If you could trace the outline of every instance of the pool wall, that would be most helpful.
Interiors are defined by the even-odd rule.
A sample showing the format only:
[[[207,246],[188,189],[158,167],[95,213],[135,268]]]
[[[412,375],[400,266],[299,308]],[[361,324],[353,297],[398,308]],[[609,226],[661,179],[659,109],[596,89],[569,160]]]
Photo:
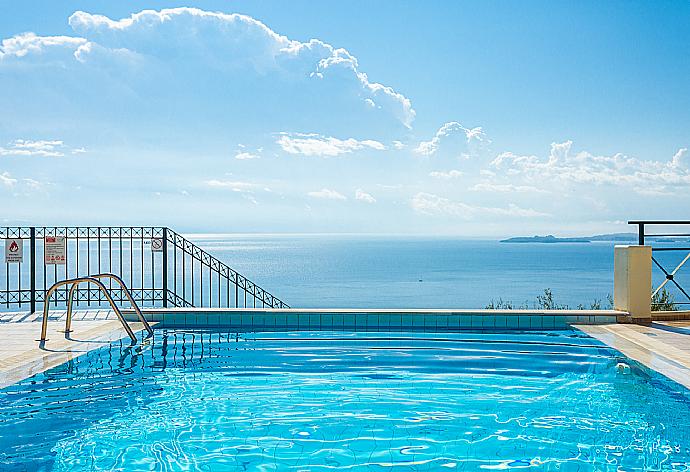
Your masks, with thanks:
[[[154,309],[144,310],[147,320],[159,322],[159,327],[179,328],[222,327],[246,330],[286,330],[407,331],[411,330],[426,331],[495,330],[567,330],[570,324],[611,324],[624,317],[627,313],[611,310],[406,310],[267,309],[200,309],[176,308],[172,309]],[[127,320],[135,321],[136,317],[133,312],[125,311]]]

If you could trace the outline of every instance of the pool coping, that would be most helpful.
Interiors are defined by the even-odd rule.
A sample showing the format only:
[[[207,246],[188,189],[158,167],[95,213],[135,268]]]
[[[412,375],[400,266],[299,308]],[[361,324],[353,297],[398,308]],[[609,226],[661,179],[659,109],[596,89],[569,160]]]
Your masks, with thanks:
[[[690,310],[679,310],[675,311],[652,311],[652,321],[671,321],[690,320]]]
[[[624,356],[635,361],[685,387],[690,389],[690,321],[681,322],[653,323],[649,326],[630,324],[596,325],[572,325],[572,327],[601,342],[607,346],[619,352]]]
[[[158,327],[185,328],[219,327],[242,330],[306,330],[405,331],[413,330],[424,331],[498,330],[556,330],[569,329],[570,324],[607,324],[616,323],[627,318],[628,313],[615,310],[497,310],[475,309],[331,309],[310,308],[306,309],[240,308],[151,308],[142,310],[148,320],[160,323]],[[136,321],[136,314],[130,310],[123,310],[127,320]]]

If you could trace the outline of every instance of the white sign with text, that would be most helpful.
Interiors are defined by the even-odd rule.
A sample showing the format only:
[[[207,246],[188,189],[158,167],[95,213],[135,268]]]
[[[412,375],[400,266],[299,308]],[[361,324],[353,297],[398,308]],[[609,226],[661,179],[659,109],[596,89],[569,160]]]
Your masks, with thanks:
[[[44,239],[44,260],[46,265],[62,265],[66,264],[66,241],[64,236],[46,236]]]

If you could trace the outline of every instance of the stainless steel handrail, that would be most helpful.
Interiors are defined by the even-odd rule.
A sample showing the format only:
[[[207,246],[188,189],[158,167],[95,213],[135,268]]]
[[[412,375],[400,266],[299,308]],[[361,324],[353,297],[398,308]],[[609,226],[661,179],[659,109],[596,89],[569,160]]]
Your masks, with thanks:
[[[96,285],[103,293],[133,343],[136,343],[137,339],[130,327],[105,286],[99,279],[102,278],[107,278],[115,280],[121,287],[136,312],[139,319],[144,325],[149,334],[153,334],[153,330],[145,319],[134,299],[122,280],[117,276],[113,274],[97,274],[89,276],[63,280],[56,283],[51,286],[46,293],[44,307],[40,342],[45,344],[47,333],[48,314],[51,295],[59,288],[67,285],[71,285],[67,303],[67,318],[66,322],[65,333],[71,332],[71,319],[73,300],[73,296],[79,283],[91,283]]]
[[[105,278],[117,281],[137,315],[139,320],[140,320],[149,334],[153,334],[153,330],[143,315],[140,309],[134,299],[131,293],[126,286],[123,280],[117,275],[110,273],[104,273],[100,274],[94,274],[87,277],[98,279]],[[79,282],[75,282],[70,289],[67,306],[67,316],[65,332],[70,332],[73,300],[73,295],[77,287]]]

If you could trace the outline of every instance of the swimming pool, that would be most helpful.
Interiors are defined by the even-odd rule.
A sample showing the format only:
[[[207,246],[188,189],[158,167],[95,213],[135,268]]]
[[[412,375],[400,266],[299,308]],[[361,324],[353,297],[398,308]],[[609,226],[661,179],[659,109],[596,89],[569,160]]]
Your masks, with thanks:
[[[0,470],[311,470],[459,470],[529,468],[536,470],[686,470],[690,461],[690,391],[630,361],[595,340],[573,331],[489,333],[349,333],[337,332],[235,333],[219,330],[158,329],[149,344],[132,348],[119,341],[0,391]]]

